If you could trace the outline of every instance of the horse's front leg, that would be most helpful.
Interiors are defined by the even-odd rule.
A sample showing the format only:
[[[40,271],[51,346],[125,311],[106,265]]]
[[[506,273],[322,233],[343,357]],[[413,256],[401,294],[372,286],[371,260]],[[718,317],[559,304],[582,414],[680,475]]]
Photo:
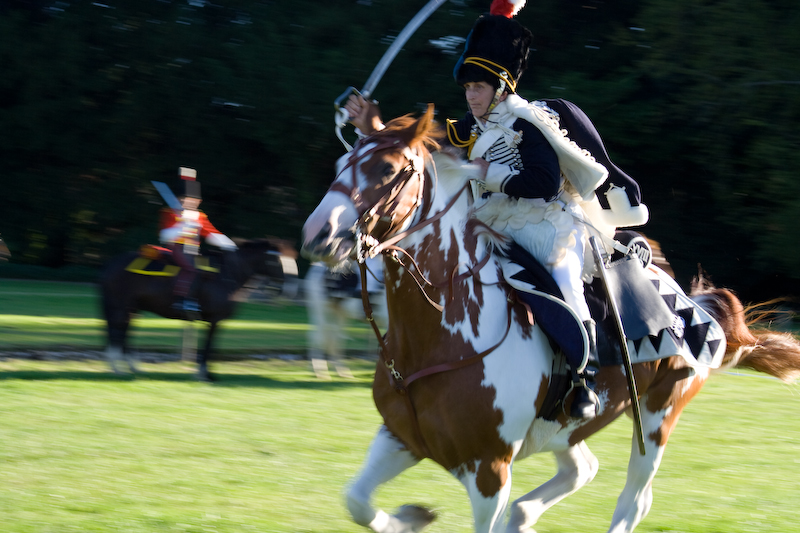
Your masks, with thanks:
[[[497,462],[494,457],[480,461],[477,471],[467,470],[462,474],[456,475],[466,488],[472,507],[474,523],[474,529],[476,533],[499,533],[502,526],[511,488],[511,463]],[[496,492],[489,494],[489,487],[495,488]]]
[[[435,515],[427,509],[416,506],[402,506],[395,515],[389,515],[384,511],[374,509],[371,504],[371,496],[378,487],[419,462],[383,425],[371,444],[366,461],[359,476],[347,491],[346,498],[348,510],[355,522],[377,533],[415,533],[420,531],[435,519]]]
[[[514,501],[511,507],[511,513],[506,533],[533,533],[532,527],[546,510],[590,482],[595,476],[599,468],[599,462],[583,441],[576,445],[564,450],[554,452],[557,462],[557,472],[554,477],[527,494]]]
[[[197,355],[197,363],[198,367],[197,372],[197,379],[201,381],[212,383],[215,379],[208,369],[208,361],[212,345],[214,335],[218,322],[209,322],[209,327],[203,348]]]

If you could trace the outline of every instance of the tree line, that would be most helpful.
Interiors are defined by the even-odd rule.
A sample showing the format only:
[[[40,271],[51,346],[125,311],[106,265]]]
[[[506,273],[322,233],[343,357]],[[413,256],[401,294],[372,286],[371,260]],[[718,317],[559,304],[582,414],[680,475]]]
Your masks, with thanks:
[[[0,234],[13,253],[9,267],[98,267],[111,256],[157,239],[157,212],[163,206],[150,180],[177,184],[178,166],[195,167],[203,187],[204,209],[219,229],[233,237],[275,236],[298,242],[301,225],[332,181],[335,161],[344,151],[333,133],[333,100],[347,87],[363,84],[389,44],[427,0],[344,0],[279,2],[271,0],[126,0],[92,1],[6,0],[0,4],[0,174],[3,183]],[[540,0],[525,7],[517,18],[535,34],[529,69],[520,82],[520,94],[528,99],[561,97],[573,101],[586,111],[602,134],[613,160],[639,181],[652,220],[642,231],[659,242],[684,285],[702,264],[716,282],[747,293],[779,281],[787,291],[800,279],[800,251],[792,238],[800,205],[799,155],[800,75],[795,57],[799,42],[800,5],[787,0],[697,2],[690,0]],[[386,118],[417,111],[434,101],[440,119],[464,114],[463,92],[453,83],[452,68],[461,50],[442,37],[465,37],[477,16],[488,8],[489,0],[449,0],[426,21],[403,48],[374,93]]]

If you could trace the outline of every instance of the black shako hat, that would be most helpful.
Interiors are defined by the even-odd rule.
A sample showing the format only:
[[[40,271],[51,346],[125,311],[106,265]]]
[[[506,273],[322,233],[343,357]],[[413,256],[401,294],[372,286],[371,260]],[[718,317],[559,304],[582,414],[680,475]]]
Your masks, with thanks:
[[[185,197],[201,199],[201,190],[200,183],[196,181],[196,177],[197,173],[195,169],[184,167],[179,167],[179,174],[181,181],[181,188],[180,195]]]
[[[466,40],[464,51],[454,68],[454,77],[457,83],[462,86],[466,83],[484,81],[497,88],[503,80],[509,92],[516,92],[517,82],[527,67],[528,54],[532,40],[532,33],[511,17],[525,4],[524,0],[495,0],[491,6],[489,14],[482,15],[478,18]]]

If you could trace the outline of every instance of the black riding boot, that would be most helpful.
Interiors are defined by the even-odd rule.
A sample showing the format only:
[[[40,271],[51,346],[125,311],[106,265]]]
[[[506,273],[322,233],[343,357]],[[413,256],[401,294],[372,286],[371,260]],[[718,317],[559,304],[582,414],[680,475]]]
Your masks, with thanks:
[[[596,417],[597,407],[597,397],[595,392],[596,384],[595,379],[596,375],[599,370],[599,364],[596,338],[596,323],[591,319],[583,322],[589,341],[588,357],[586,365],[583,372],[579,373],[573,369],[572,372],[575,395],[572,402],[570,412],[571,417],[583,419],[590,419]]]

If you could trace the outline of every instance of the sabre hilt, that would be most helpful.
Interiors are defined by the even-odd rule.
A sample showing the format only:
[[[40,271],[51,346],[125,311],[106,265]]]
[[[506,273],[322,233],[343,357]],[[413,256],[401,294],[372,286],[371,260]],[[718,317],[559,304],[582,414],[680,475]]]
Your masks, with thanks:
[[[345,141],[340,130],[346,126],[349,121],[349,114],[345,107],[347,101],[351,95],[354,95],[369,99],[369,93],[365,91],[364,93],[359,92],[355,87],[350,86],[334,101],[335,113],[335,122],[336,126],[335,131],[337,137],[349,153],[353,149],[351,145]],[[371,103],[377,105],[378,103],[376,100],[367,100]]]

